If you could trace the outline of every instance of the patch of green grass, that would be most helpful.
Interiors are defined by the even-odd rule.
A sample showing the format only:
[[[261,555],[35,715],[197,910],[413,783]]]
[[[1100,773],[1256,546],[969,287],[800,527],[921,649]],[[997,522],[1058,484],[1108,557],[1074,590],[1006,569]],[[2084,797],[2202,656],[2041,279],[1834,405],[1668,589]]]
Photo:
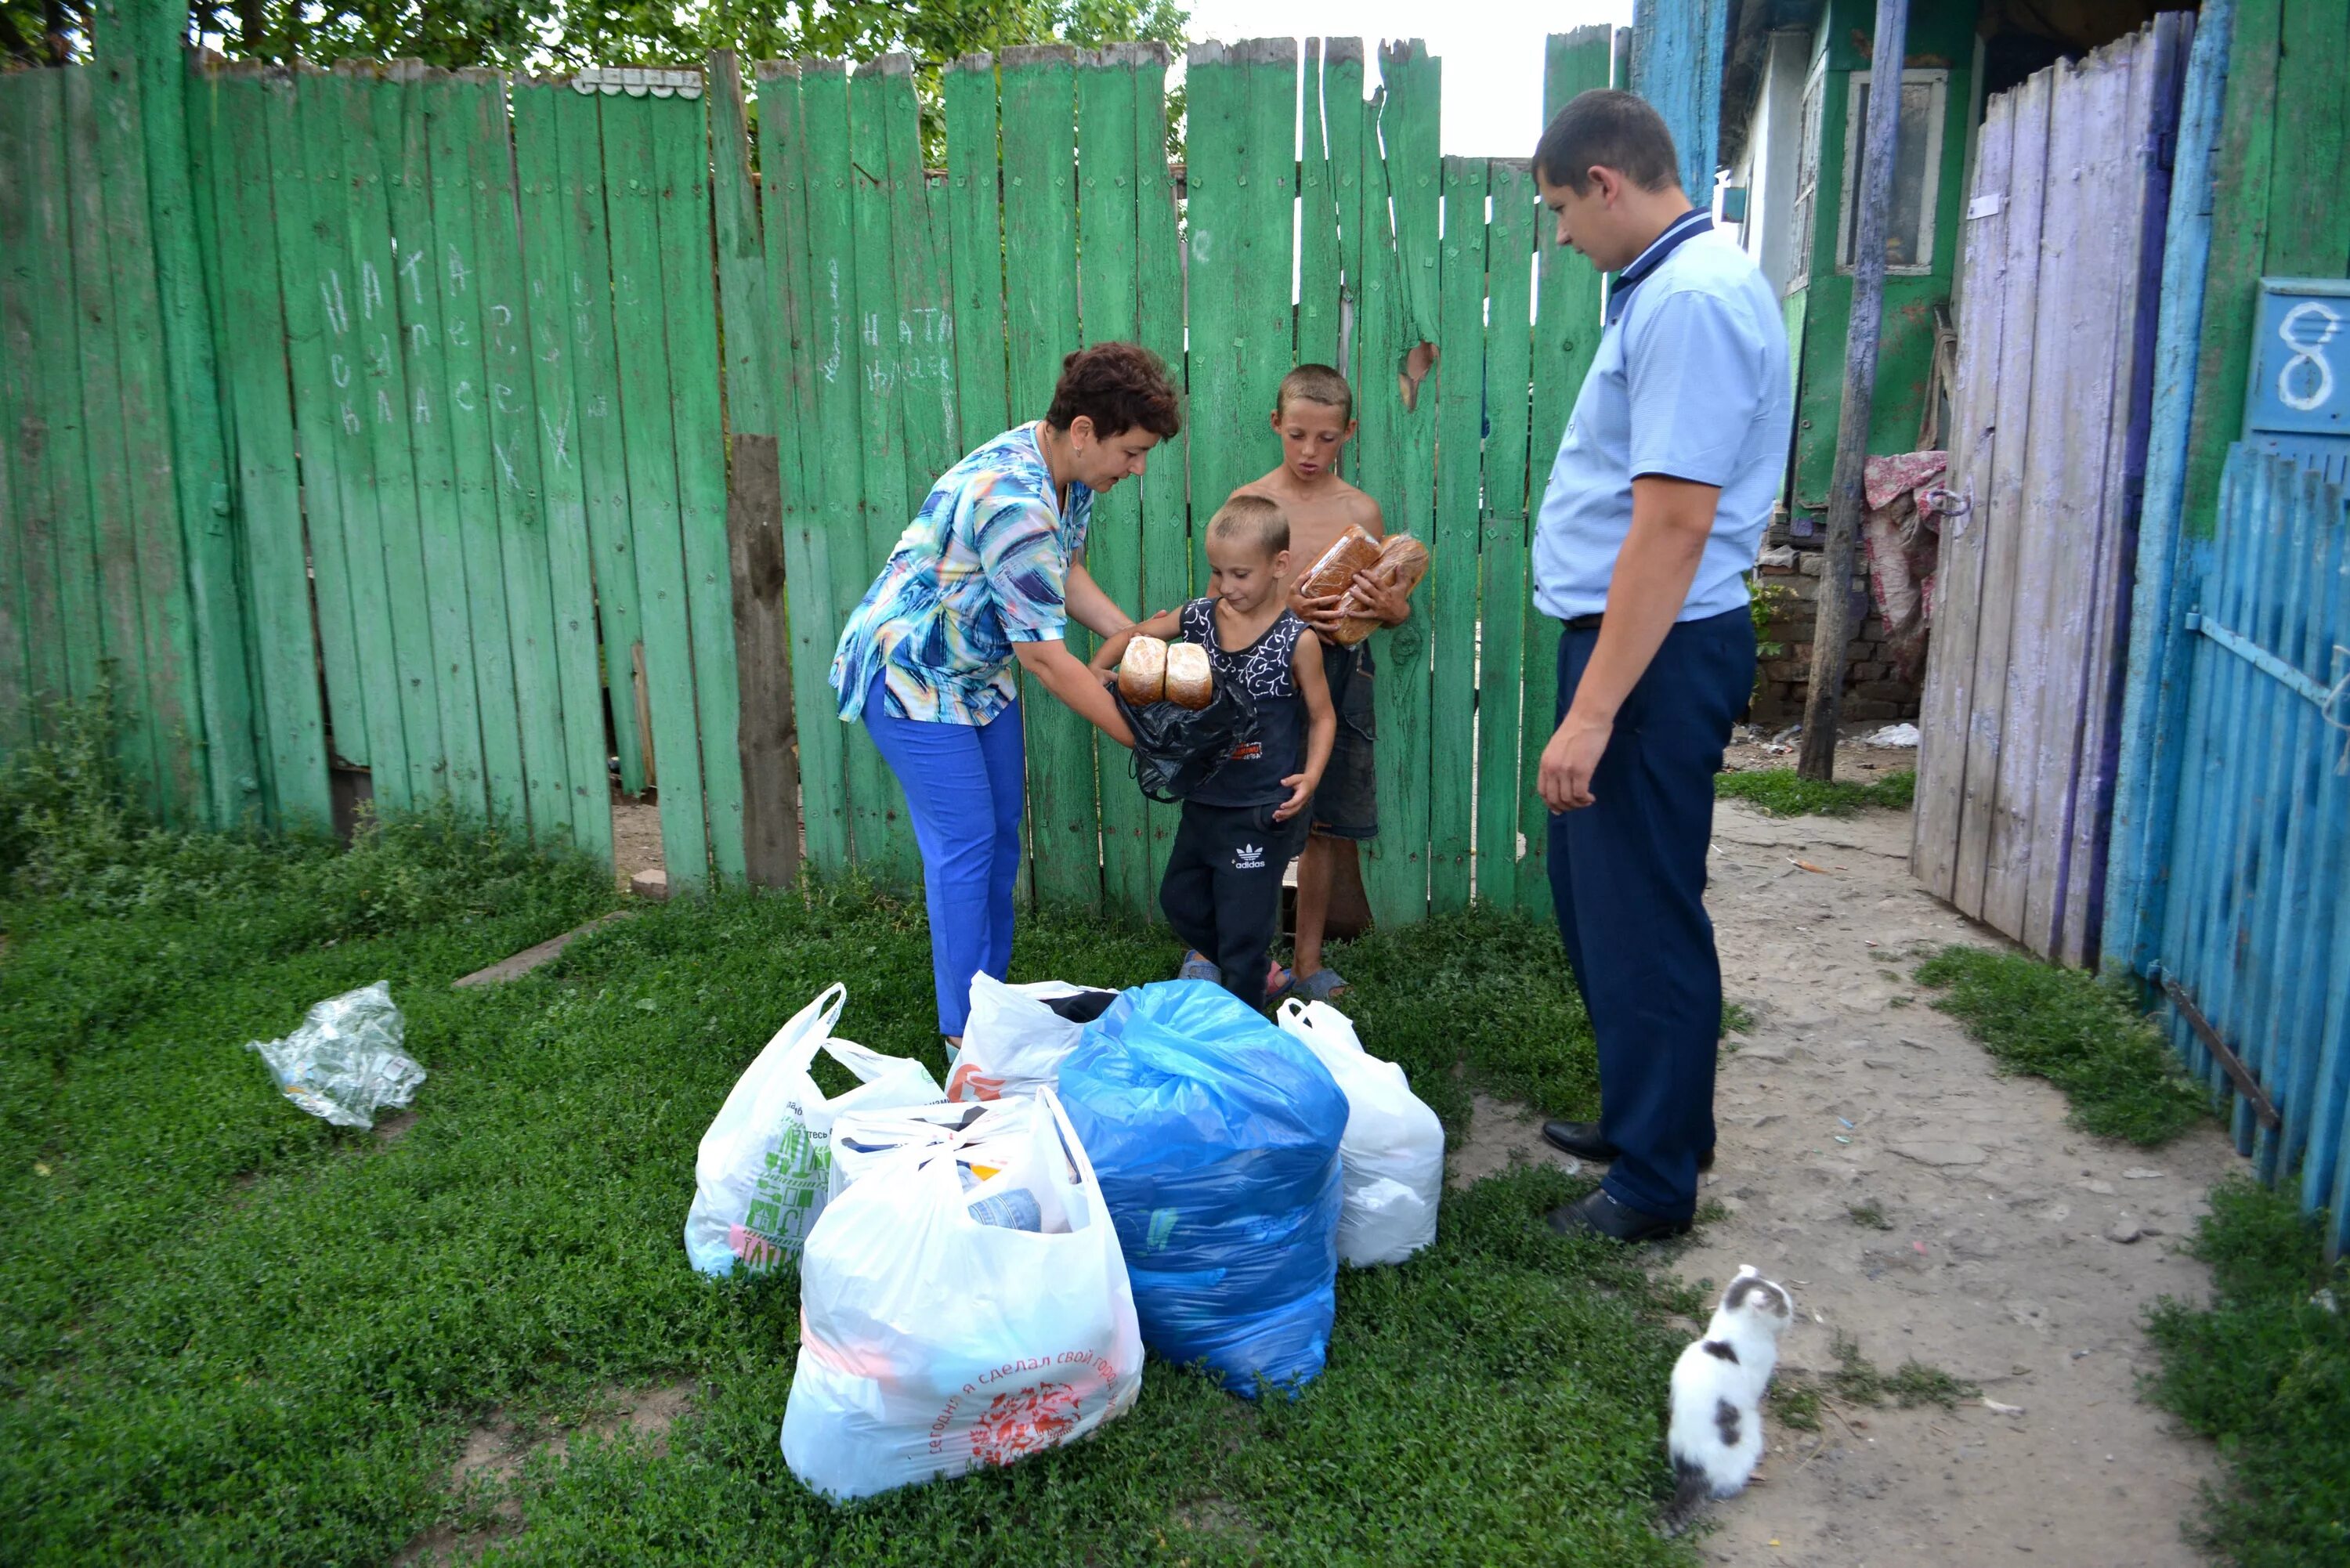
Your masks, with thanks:
[[[2199,1534],[2214,1556],[2244,1568],[2291,1568],[2350,1562],[2350,1263],[2324,1264],[2319,1220],[2299,1213],[2293,1199],[2239,1178],[2215,1188],[2190,1250],[2213,1269],[2213,1300],[2207,1310],[2166,1298],[2149,1312],[2148,1329],[2161,1358],[2147,1390],[2152,1399],[2219,1443],[2226,1479],[2206,1490]]]
[[[1752,1033],[1758,1021],[1751,1009],[1740,1002],[1727,1002],[1724,1006],[1721,1031],[1722,1035]]]
[[[1717,797],[1739,799],[1773,815],[1849,815],[1865,809],[1908,809],[1914,798],[1915,774],[1906,770],[1864,784],[1846,780],[1818,781],[1802,778],[1793,767],[1720,773],[1715,777]]]
[[[1540,1216],[1589,1185],[1530,1167],[1448,1198],[1436,1246],[1407,1267],[1344,1272],[1327,1373],[1294,1403],[1247,1404],[1154,1360],[1138,1408],[1091,1441],[1014,1467],[835,1511],[798,1487],[776,1449],[799,1328],[795,1275],[714,1283],[687,1268],[680,1240],[699,1138],[735,1079],[780,1023],[835,979],[850,985],[843,1034],[941,1069],[921,911],[860,886],[674,902],[598,930],[525,981],[457,992],[448,981],[609,906],[608,881],[451,825],[389,823],[356,850],[131,836],[88,863],[112,894],[19,879],[0,1006],[0,1508],[12,1563],[382,1562],[435,1525],[478,1531],[512,1502],[526,1529],[502,1550],[531,1563],[1533,1560],[1690,1564],[1694,1552],[1648,1528],[1668,1476],[1657,1417],[1690,1292],[1648,1277],[1638,1252],[1553,1237]],[[1462,917],[1357,942],[1341,957],[1363,1033],[1458,1130],[1476,1087],[1571,1116],[1596,1106],[1590,1036],[1551,933],[1529,921]],[[243,1043],[285,1033],[321,996],[388,978],[429,1077],[398,1142],[329,1127],[290,1107]],[[578,1431],[506,1482],[486,1475],[452,1495],[449,1468],[479,1424],[558,1430],[621,1389],[689,1381],[694,1407],[660,1443]],[[1121,986],[1171,972],[1178,947],[1162,934],[1051,914],[1022,922],[1014,973]]]
[[[1852,1406],[1878,1407],[1889,1401],[1905,1409],[1929,1404],[1947,1408],[1981,1394],[1979,1386],[1910,1357],[1889,1375],[1865,1358],[1856,1339],[1839,1330],[1831,1342],[1838,1366],[1822,1377],[1780,1376],[1774,1381],[1770,1397],[1773,1413],[1783,1425],[1797,1430],[1818,1431],[1824,1401],[1831,1399]]]
[[[1894,1229],[1894,1222],[1884,1212],[1879,1203],[1874,1199],[1847,1207],[1848,1216],[1856,1226],[1887,1231]]]
[[[1932,1005],[1961,1020],[2005,1071],[2043,1076],[2068,1095],[2072,1123],[2085,1131],[2145,1146],[2160,1144],[2211,1114],[2209,1095],[2181,1074],[2161,1037],[2124,996],[2083,972],[2055,967],[2027,956],[1952,945],[1917,970],[1918,982],[1936,991]]]

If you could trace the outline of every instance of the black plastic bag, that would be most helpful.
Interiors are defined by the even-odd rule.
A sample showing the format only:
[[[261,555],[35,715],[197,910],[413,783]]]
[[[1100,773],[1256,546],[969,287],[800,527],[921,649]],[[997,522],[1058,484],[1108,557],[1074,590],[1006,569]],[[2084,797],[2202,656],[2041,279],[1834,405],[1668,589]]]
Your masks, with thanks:
[[[1254,701],[1237,681],[1218,680],[1210,703],[1196,711],[1165,701],[1136,708],[1113,685],[1111,693],[1135,738],[1130,770],[1146,795],[1166,804],[1180,803],[1220,772],[1234,750],[1260,738]]]

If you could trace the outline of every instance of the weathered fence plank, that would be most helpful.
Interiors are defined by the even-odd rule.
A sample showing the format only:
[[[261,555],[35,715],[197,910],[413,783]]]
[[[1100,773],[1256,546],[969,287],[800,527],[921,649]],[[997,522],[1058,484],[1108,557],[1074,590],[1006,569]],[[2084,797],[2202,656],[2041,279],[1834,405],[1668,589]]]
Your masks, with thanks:
[[[354,617],[335,409],[321,300],[315,285],[318,273],[309,153],[300,123],[302,79],[298,74],[271,82],[262,96],[270,193],[271,233],[280,288],[293,430],[301,468],[305,535],[309,548],[317,639],[326,691],[324,712],[331,757],[365,766],[371,756],[357,627]]]
[[[57,587],[55,460],[44,402],[51,396],[42,311],[46,298],[44,210],[52,194],[43,190],[40,178],[49,168],[47,101],[59,91],[58,72],[22,72],[0,77],[0,338],[5,338],[8,379],[1,385],[0,430],[12,472],[9,564],[24,648],[23,705],[11,744],[36,738],[44,732],[44,704],[67,693]]]
[[[673,388],[667,352],[658,192],[663,177],[655,149],[657,117],[669,104],[616,95],[601,100],[601,115],[612,267],[610,284],[621,422],[625,437],[629,499],[666,872],[672,890],[697,891],[707,884],[710,846],[702,803],[704,784],[696,721],[687,578],[680,511]]]
[[[819,874],[838,875],[850,864],[846,776],[847,732],[837,720],[827,678],[839,619],[832,595],[836,575],[821,504],[820,483],[824,460],[817,417],[817,384],[822,376],[807,244],[810,169],[803,124],[799,69],[791,64],[764,63],[757,66],[762,210],[766,262],[775,304],[775,332],[783,364],[778,461],[798,773],[798,795],[809,861]]]
[[[394,254],[374,99],[395,91],[342,64],[330,83],[338,103],[350,272],[328,280],[338,311],[349,326],[359,428],[369,452],[396,662],[408,778],[404,804],[419,807],[449,795],[449,767],[439,688],[443,682],[436,650],[420,521],[419,483],[408,437],[411,399],[397,336],[396,299],[385,284]]]
[[[193,743],[207,725],[185,518],[178,526],[144,525],[134,528],[142,607],[142,632],[153,732],[162,745],[157,769],[164,785],[166,824],[206,821],[206,802],[218,799],[210,769],[221,756],[251,758],[249,742],[221,750]],[[175,442],[158,265],[129,264],[119,275],[126,446],[132,469],[130,494],[143,516],[159,519],[181,515],[177,481],[182,455]],[[130,258],[151,254],[155,212],[142,159],[109,176],[109,223],[122,234]],[[127,149],[147,141],[144,110],[147,88],[110,99],[124,119],[117,133]]]
[[[1011,396],[1015,418],[1041,417],[1049,403],[1064,357],[1079,340],[1075,122],[1076,52],[1060,45],[1007,49],[1003,67],[1003,200]],[[1101,906],[1102,886],[1099,806],[1091,725],[1028,681],[1023,718],[1027,755],[1029,840],[1036,899],[1092,909]],[[1080,659],[1091,655],[1093,637],[1072,617],[1066,646]]]
[[[1430,578],[1420,591],[1435,651],[1430,707],[1430,907],[1439,913],[1466,909],[1471,894],[1477,714],[1479,548],[1486,390],[1484,359],[1489,170],[1485,161],[1448,157],[1441,161],[1444,229],[1439,282],[1438,339],[1444,352],[1435,374],[1437,485]]]
[[[1575,397],[1596,353],[1601,323],[1601,279],[1584,258],[1555,244],[1555,219],[1539,207],[1534,215],[1539,278],[1532,363],[1529,514],[1537,513]],[[1549,814],[1537,790],[1541,752],[1555,728],[1557,692],[1555,668],[1560,625],[1530,603],[1525,643],[1520,826],[1523,854],[1518,864],[1519,906],[1534,911],[1551,909],[1547,872]],[[1592,26],[1549,37],[1545,65],[1544,110],[1545,124],[1579,92],[1609,85],[1614,40],[1608,27]]]
[[[1184,361],[1184,283],[1177,224],[1177,195],[1165,154],[1168,122],[1163,86],[1169,56],[1155,45],[1139,54],[1135,70],[1135,165],[1138,193],[1136,254],[1138,339],[1180,376]],[[1176,607],[1189,597],[1192,558],[1187,504],[1193,404],[1187,401],[1183,429],[1153,451],[1139,482],[1142,581],[1135,614],[1147,615]],[[1157,890],[1180,819],[1179,808],[1153,804],[1146,813],[1149,838],[1145,878],[1151,896],[1126,912],[1157,918]],[[1104,776],[1112,787],[1131,787],[1127,757],[1105,753]]]
[[[1082,342],[1132,341],[1138,337],[1139,293],[1136,248],[1139,212],[1138,149],[1134,52],[1115,46],[1083,60],[1077,78],[1077,243]],[[1149,803],[1128,776],[1128,753],[1116,742],[1090,734],[1098,786],[1104,902],[1115,909],[1148,909],[1156,902],[1148,847]],[[1087,548],[1087,569],[1115,604],[1130,615],[1144,615],[1141,482],[1129,480],[1096,498]]]
[[[726,885],[741,886],[745,875],[740,715],[729,555],[724,433],[722,421],[716,287],[712,253],[707,99],[698,96],[662,112],[653,122],[654,161],[672,432],[676,452],[679,521],[707,831],[715,875]]]
[[[358,274],[350,246],[350,210],[354,198],[343,130],[344,103],[350,83],[339,77],[303,70],[296,78],[296,124],[285,151],[272,151],[280,166],[299,165],[306,201],[300,210],[281,206],[281,223],[289,215],[301,227],[304,244],[280,244],[291,281],[285,283],[296,338],[289,357],[296,391],[306,494],[314,533],[339,524],[360,710],[350,718],[364,725],[364,745],[343,754],[369,766],[374,802],[382,809],[398,810],[418,802],[403,710],[410,700],[398,645],[385,547],[384,494],[375,479],[373,443],[368,433],[373,413],[355,320]],[[335,709],[338,738],[348,725],[344,710]],[[316,343],[306,354],[299,337],[314,329]]]
[[[226,330],[219,346],[234,418],[248,606],[253,616],[263,747],[269,760],[275,819],[285,826],[323,832],[332,818],[292,412],[285,368],[286,328],[272,205],[266,98],[290,97],[291,86],[249,78],[221,82],[218,99],[223,114],[214,185],[224,251],[235,260],[223,270]]]
[[[513,94],[517,201],[515,221],[523,269],[522,286],[536,423],[534,440],[542,490],[552,641],[549,656],[559,693],[564,764],[572,840],[584,853],[609,860],[613,843],[603,685],[598,638],[594,551],[582,455],[582,421],[572,327],[578,311],[569,286],[565,189],[556,117],[557,98],[577,95],[546,84],[516,83]]]
[[[745,877],[755,886],[784,887],[796,881],[799,858],[798,786],[793,754],[795,732],[793,676],[785,596],[784,478],[775,409],[783,380],[775,341],[775,304],[750,161],[751,146],[739,67],[733,54],[720,51],[710,58],[713,208],[725,348],[726,413],[733,437],[728,490],[727,531],[737,680]],[[797,438],[793,439],[789,461],[796,485]]]
[[[895,321],[895,223],[889,191],[889,97],[911,90],[910,75],[900,57],[858,66],[847,83],[849,218],[855,261],[851,326],[857,358],[856,409],[860,466],[855,493],[863,543],[853,557],[861,579],[840,607],[848,611],[893,550],[915,508],[908,485],[899,346],[883,338],[882,326]],[[857,839],[859,860],[885,887],[913,887],[920,869],[901,785],[868,743],[858,750],[871,759],[857,798],[860,812]]]
[[[578,416],[577,444],[592,555],[607,702],[623,792],[641,794],[649,782],[644,765],[651,740],[638,728],[632,652],[643,639],[643,614],[637,572],[625,431],[619,389],[619,361],[612,312],[610,192],[602,145],[601,99],[563,88],[556,93],[553,114],[567,226],[564,234],[569,331]]]
[[[1993,469],[1977,492],[1978,525],[1984,529],[1981,613],[1976,637],[1973,712],[1988,714],[2003,711],[2008,695],[2026,484],[2028,441],[2034,404],[2034,356],[2039,313],[2043,195],[2048,161],[2053,77],[2043,72],[2014,90],[2010,182],[2005,199],[2007,254],[1998,271],[2013,311],[2010,337],[2017,346],[1998,369],[1993,422],[2020,438],[1993,445]],[[1954,903],[1967,914],[1983,916],[1990,892],[2005,740],[1997,723],[1988,722],[1970,731],[1960,811]]]
[[[1994,402],[2001,383],[1995,369],[2007,361],[2010,326],[2022,334],[2029,301],[2006,286],[2002,268],[2007,254],[2017,96],[2005,93],[1988,104],[1978,138],[1965,237],[1965,275],[1972,284],[1960,318],[1959,366],[1952,418],[1950,485],[1969,499],[1970,511],[1948,522],[1941,532],[1936,584],[1937,613],[1919,721],[1921,735],[1913,818],[1912,874],[1937,896],[1956,903],[1962,806],[1971,734],[1991,490],[1999,441]]]
[[[87,400],[82,389],[88,358],[83,351],[84,318],[71,242],[79,223],[73,197],[87,164],[93,130],[89,107],[90,72],[87,67],[67,67],[58,75],[59,91],[44,109],[34,176],[41,199],[39,242],[47,254],[40,271],[45,286],[41,311],[48,399],[45,408],[56,504],[57,603],[55,616],[64,653],[65,692],[84,700],[96,693],[103,675],[95,539],[95,497],[91,494]]]
[[[106,170],[138,153],[135,140],[126,147],[120,103],[130,88],[128,61],[118,60],[72,73],[67,83],[71,227],[80,252],[71,275],[79,348],[82,446],[88,467],[89,578],[81,590],[94,593],[96,616],[79,632],[94,649],[99,677],[113,690],[118,749],[126,776],[150,810],[163,806],[163,781],[156,771],[160,739],[151,733],[129,481],[131,466],[125,441],[122,375],[115,284],[140,265],[140,244],[146,237],[142,213],[118,228],[109,221],[129,215],[109,209]]]
[[[1519,867],[1521,730],[1542,717],[1521,708],[1526,661],[1529,539],[1526,511],[1534,250],[1542,228],[1531,172],[1523,163],[1495,160],[1490,172],[1492,214],[1486,247],[1489,298],[1483,346],[1486,430],[1482,468],[1477,677],[1478,756],[1475,898],[1484,906],[1503,909],[1520,908]]]

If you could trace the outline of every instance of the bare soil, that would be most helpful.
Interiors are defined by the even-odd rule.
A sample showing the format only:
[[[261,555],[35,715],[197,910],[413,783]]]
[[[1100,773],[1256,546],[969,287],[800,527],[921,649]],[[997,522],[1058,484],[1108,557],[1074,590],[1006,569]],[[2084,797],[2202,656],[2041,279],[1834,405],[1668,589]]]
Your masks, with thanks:
[[[664,868],[663,850],[657,800],[650,794],[640,797],[627,795],[615,787],[611,796],[616,886],[624,894],[629,890],[632,877],[639,871]]]
[[[1828,1409],[1817,1436],[1772,1426],[1763,1469],[1744,1495],[1711,1507],[1708,1561],[1831,1567],[2037,1562],[2082,1568],[2199,1564],[2180,1530],[2216,1465],[2212,1448],[2137,1397],[2137,1379],[2153,1365],[2141,1314],[2160,1295],[2207,1300],[2209,1271],[2181,1252],[2210,1185],[2238,1163],[2217,1127],[2199,1127],[2157,1151],[2106,1141],[2068,1128],[2064,1096],[2041,1080],[1999,1076],[1990,1057],[1909,979],[1918,961],[1945,943],[2003,945],[1909,880],[1907,814],[1778,820],[1729,800],[1717,806],[1711,891],[1728,995],[1755,1016],[1754,1029],[1728,1042],[1717,1089],[1718,1162],[1701,1194],[1725,1212],[1658,1260],[1684,1278],[1724,1283],[1746,1262],[1792,1288],[1801,1318],[1781,1346],[1783,1376],[1828,1373],[1838,1331],[1887,1373],[1912,1358],[1972,1382],[2012,1416],[1972,1401],[1957,1407]],[[1480,1099],[1469,1138],[1453,1154],[1456,1183],[1526,1158],[1573,1164],[1541,1142],[1538,1119],[1516,1106]],[[1854,1218],[1873,1204],[1892,1230]]]

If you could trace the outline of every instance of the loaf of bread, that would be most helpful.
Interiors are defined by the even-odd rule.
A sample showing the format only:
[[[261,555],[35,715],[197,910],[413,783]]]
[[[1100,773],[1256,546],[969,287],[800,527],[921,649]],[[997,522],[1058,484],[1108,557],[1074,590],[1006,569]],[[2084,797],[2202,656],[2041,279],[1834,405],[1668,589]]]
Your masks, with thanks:
[[[1165,694],[1169,646],[1163,639],[1139,633],[1128,641],[1118,667],[1118,690],[1128,702],[1139,707],[1162,701]]]
[[[1379,558],[1367,569],[1368,575],[1384,586],[1399,587],[1408,595],[1418,587],[1428,570],[1429,557],[1425,547],[1409,533],[1389,535],[1380,547]],[[1360,643],[1382,624],[1376,617],[1347,615],[1332,635],[1339,644],[1350,646]]]
[[[1291,593],[1292,608],[1299,608],[1303,600],[1343,593],[1352,583],[1357,575],[1378,565],[1381,557],[1381,545],[1358,527],[1351,525],[1297,581]]]
[[[1178,642],[1168,646],[1165,660],[1165,699],[1191,711],[1205,708],[1214,697],[1211,661],[1207,649],[1196,643]]]

